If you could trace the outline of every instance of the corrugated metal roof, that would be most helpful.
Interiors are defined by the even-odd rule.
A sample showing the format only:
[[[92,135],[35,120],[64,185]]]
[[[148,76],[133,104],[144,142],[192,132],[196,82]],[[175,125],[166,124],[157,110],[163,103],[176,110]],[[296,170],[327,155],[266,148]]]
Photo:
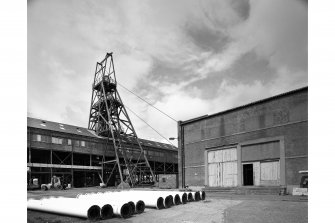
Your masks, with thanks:
[[[35,118],[27,117],[27,126],[33,128],[41,129],[65,133],[77,135],[98,138],[104,138],[99,136],[93,131],[85,128],[61,123],[49,121]],[[169,144],[162,143],[143,139],[139,139],[142,145],[164,149],[176,150],[177,148]],[[131,142],[130,138],[128,141]],[[135,143],[137,142],[132,142]]]
[[[304,91],[308,91],[308,86],[307,86],[305,87],[304,87],[287,92],[263,99],[259,100],[243,105],[239,106],[223,111],[213,114],[209,115],[205,115],[187,120],[183,121],[181,121],[181,125],[190,123],[201,120],[206,118],[213,117],[219,115],[224,114],[241,109],[258,104],[259,104],[273,100],[279,98],[290,95],[300,92]]]

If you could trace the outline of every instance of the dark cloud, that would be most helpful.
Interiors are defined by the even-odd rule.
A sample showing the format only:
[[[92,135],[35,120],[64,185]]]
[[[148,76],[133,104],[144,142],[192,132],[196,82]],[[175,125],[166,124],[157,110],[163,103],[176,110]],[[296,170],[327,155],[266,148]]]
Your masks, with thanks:
[[[183,82],[191,77],[192,75],[187,71],[183,68],[187,65],[185,64],[181,65],[177,63],[170,63],[163,61],[157,58],[153,58],[153,62],[149,73],[146,79],[152,81],[150,82],[156,81],[154,82],[170,83]]]
[[[228,44],[230,39],[229,36],[222,32],[222,31],[210,29],[209,27],[202,24],[187,23],[184,27],[185,32],[187,36],[191,39],[192,42],[202,50],[204,51],[208,51],[216,53],[222,51],[224,47]]]
[[[249,84],[255,81],[259,81],[266,84],[274,78],[275,78],[276,70],[275,70],[269,66],[269,61],[262,58],[258,57],[256,53],[253,50],[248,52],[242,56],[234,63],[232,67],[225,72],[226,76],[226,79],[235,84],[238,83]]]
[[[232,8],[237,12],[239,16],[245,20],[249,17],[250,9],[250,7],[249,0],[232,0],[231,3]]]
[[[216,73],[212,73],[209,77],[204,79],[198,80],[188,85],[183,89],[186,91],[190,91],[194,90],[194,88],[200,91],[200,98],[204,100],[210,100],[217,97],[218,91],[223,79],[225,79],[225,76],[223,72],[214,72]]]

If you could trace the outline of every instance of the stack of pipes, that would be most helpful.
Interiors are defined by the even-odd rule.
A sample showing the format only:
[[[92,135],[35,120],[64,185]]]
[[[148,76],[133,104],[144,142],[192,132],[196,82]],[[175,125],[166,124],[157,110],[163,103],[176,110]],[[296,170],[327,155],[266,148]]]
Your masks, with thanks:
[[[205,200],[206,196],[204,191],[152,190],[125,190],[123,191],[111,191],[94,193],[78,194],[76,198],[54,197],[42,199],[41,200],[29,199],[27,204],[28,209],[72,216],[86,218],[90,220],[107,219],[115,215],[123,218],[127,218],[136,213],[139,214],[144,212],[145,207],[158,209],[169,208],[173,205],[186,204],[187,202]]]

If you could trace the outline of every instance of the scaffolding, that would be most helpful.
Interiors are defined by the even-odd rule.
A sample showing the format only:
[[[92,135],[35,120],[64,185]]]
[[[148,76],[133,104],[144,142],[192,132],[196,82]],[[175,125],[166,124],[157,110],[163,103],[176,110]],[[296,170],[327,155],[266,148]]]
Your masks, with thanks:
[[[112,140],[114,148],[107,148],[110,149],[114,149],[115,155],[115,160],[103,160],[102,165],[114,164],[113,171],[117,166],[121,182],[118,187],[123,188],[131,186],[143,185],[149,181],[157,184],[156,179],[148,161],[146,154],[142,147],[128,114],[117,89],[117,84],[112,53],[107,53],[105,57],[101,62],[97,62],[92,89],[92,93],[88,129],[93,130],[99,136],[104,137],[108,140]],[[125,147],[125,143],[133,143],[138,145],[139,151],[136,153],[131,153],[129,148]],[[110,172],[111,177],[114,171]]]

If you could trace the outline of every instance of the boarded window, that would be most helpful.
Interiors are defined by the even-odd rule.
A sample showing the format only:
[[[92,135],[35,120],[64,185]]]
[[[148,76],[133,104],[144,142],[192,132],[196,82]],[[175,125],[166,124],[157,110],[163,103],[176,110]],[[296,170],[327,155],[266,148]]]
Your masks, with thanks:
[[[35,134],[33,134],[32,139],[34,141],[43,142],[47,142],[48,137],[43,135]]]
[[[260,165],[261,174],[260,175],[261,181],[278,181],[280,177],[279,174],[280,174],[279,165],[279,161],[274,161],[276,162],[261,162]]]
[[[41,139],[41,135],[38,135],[34,134],[33,137],[33,141],[39,141],[40,143]]]
[[[62,144],[63,139],[54,137],[52,137],[52,143],[55,144]]]
[[[255,144],[250,145],[242,146],[242,161],[253,161],[269,159],[276,159],[280,157],[280,150],[279,141],[273,141],[275,142],[270,142]]]

